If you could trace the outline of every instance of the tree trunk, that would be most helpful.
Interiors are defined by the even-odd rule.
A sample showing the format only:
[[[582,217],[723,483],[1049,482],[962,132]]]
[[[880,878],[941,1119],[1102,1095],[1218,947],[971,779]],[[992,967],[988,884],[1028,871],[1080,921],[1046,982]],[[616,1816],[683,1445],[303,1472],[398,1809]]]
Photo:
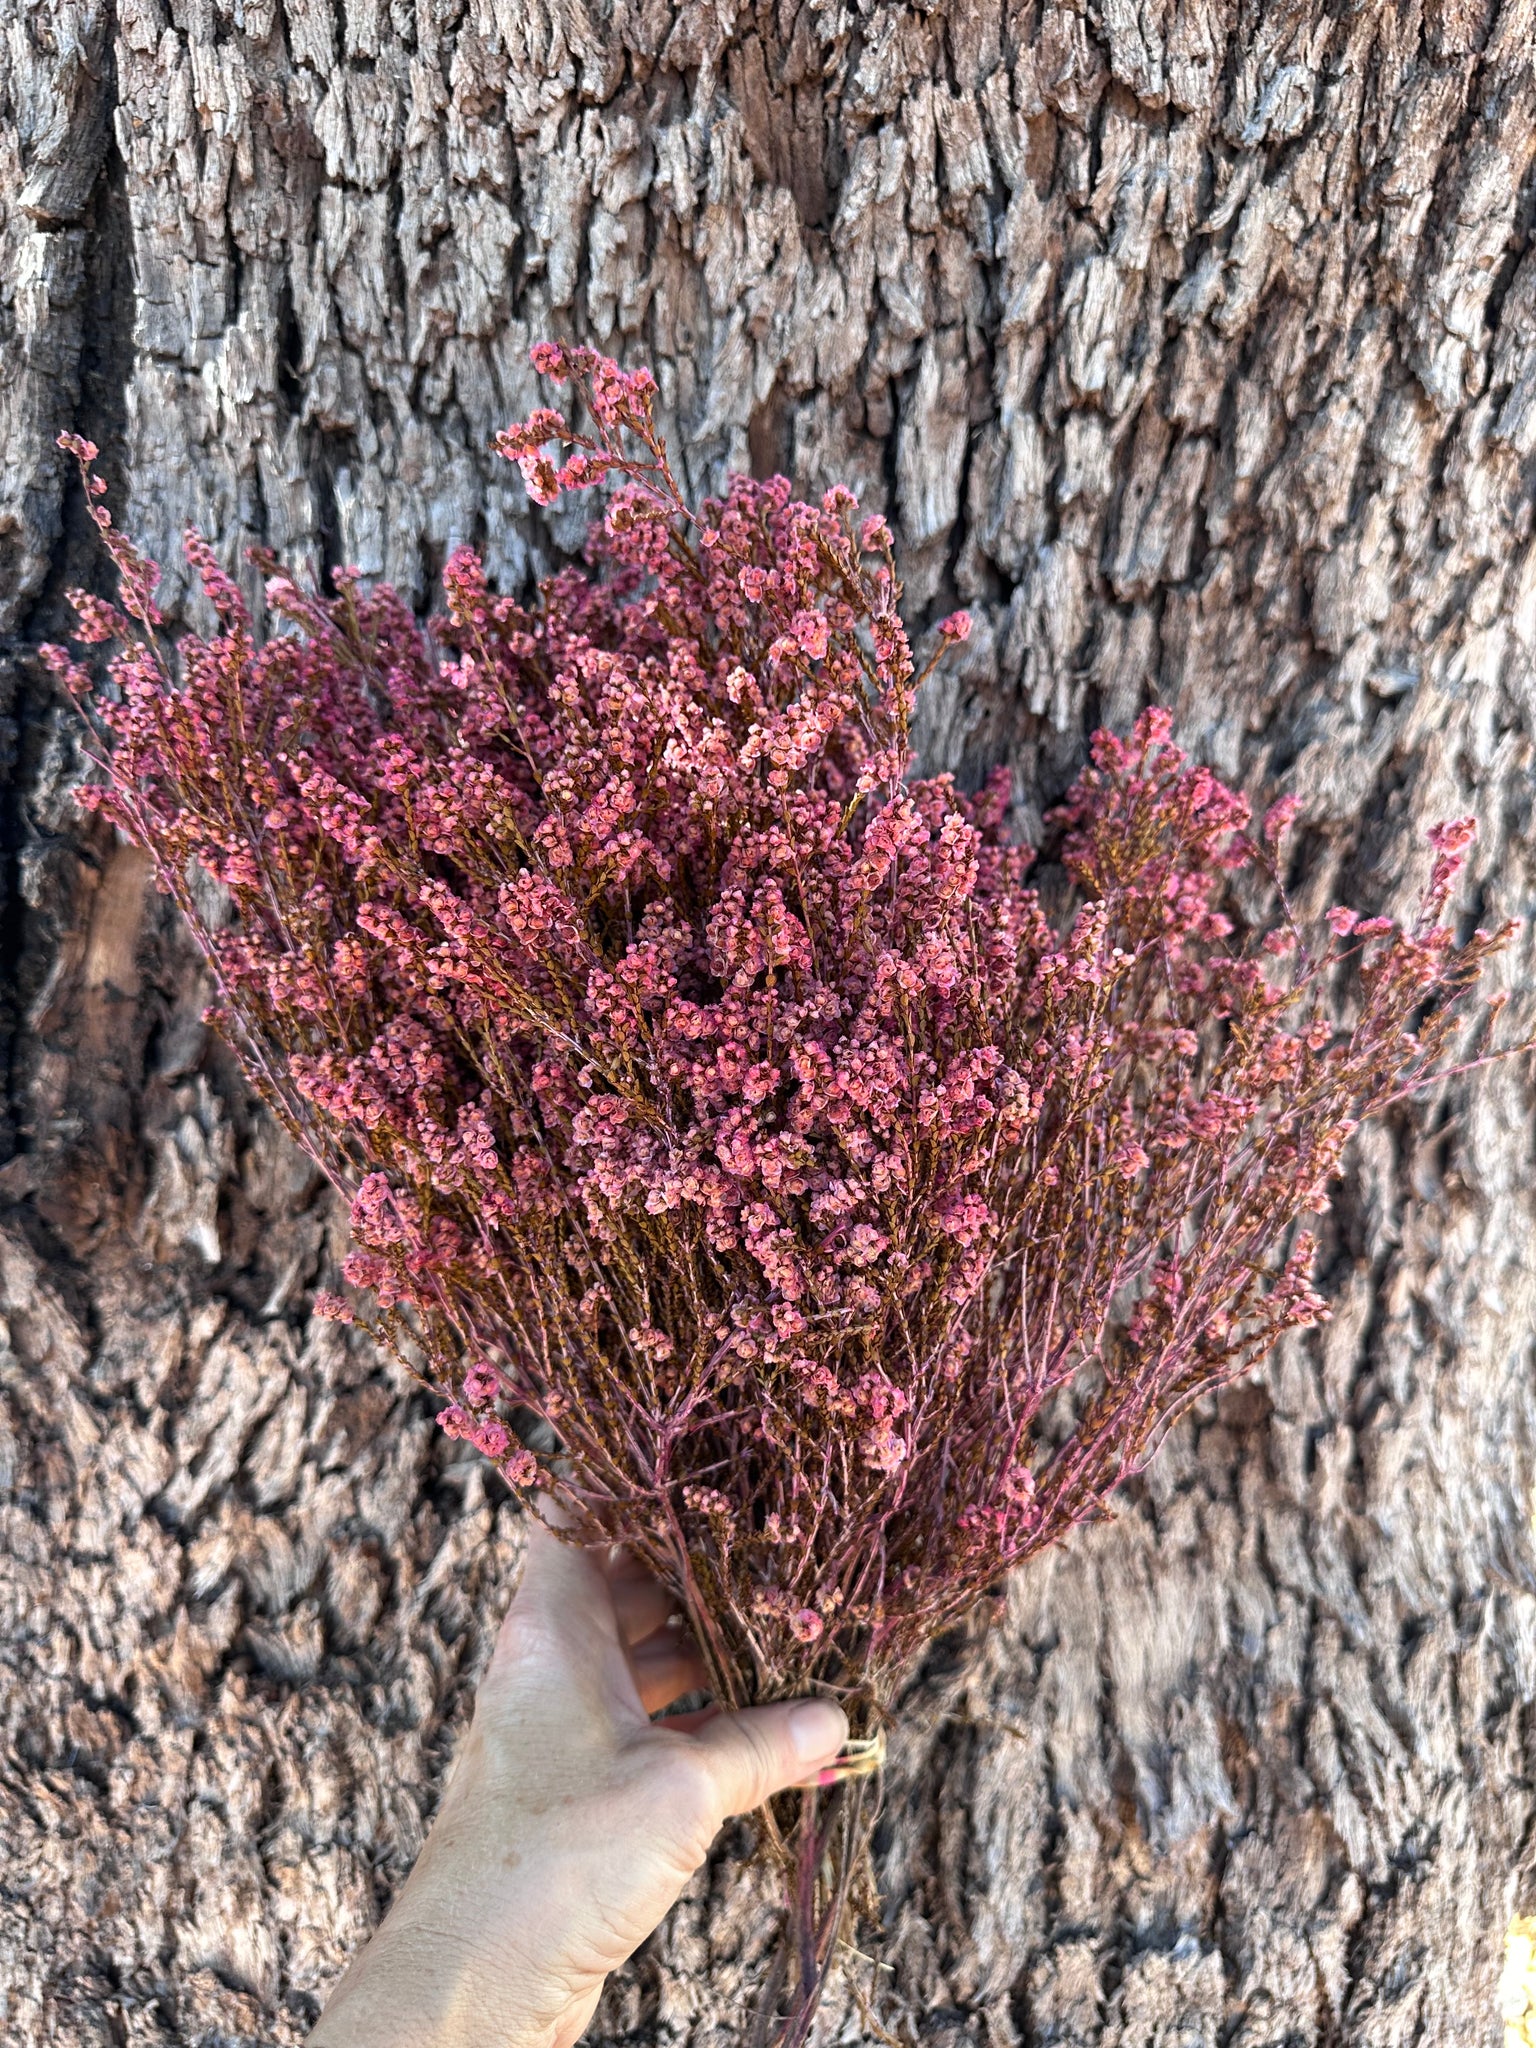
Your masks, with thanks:
[[[516,1516],[380,1359],[304,1310],[342,1225],[198,1020],[206,990],[139,857],[82,824],[68,800],[77,742],[31,651],[66,627],[64,587],[100,577],[82,500],[52,442],[66,425],[98,439],[121,519],[166,565],[170,609],[196,618],[176,537],[185,523],[325,569],[350,561],[428,606],[446,552],[473,540],[505,587],[554,560],[586,515],[534,516],[489,436],[536,399],[525,351],[541,335],[585,337],[658,372],[667,429],[696,488],[735,466],[851,485],[897,524],[913,622],[966,602],[978,627],[924,714],[927,758],[969,775],[1008,757],[1029,820],[1061,792],[1092,726],[1165,702],[1185,743],[1260,798],[1303,798],[1309,898],[1401,909],[1424,874],[1423,828],[1470,809],[1482,824],[1466,910],[1486,923],[1530,910],[1536,652],[1536,11],[1531,0],[918,1],[326,0],[6,0],[0,69],[0,589],[7,722],[3,1296],[0,2008],[14,2044],[296,2043],[417,1849],[519,1553]],[[1184,1427],[1121,1515],[1018,1579],[990,1623],[936,1652],[896,1748],[880,1848],[887,1909],[824,2022],[872,2038],[854,1994],[903,2039],[1158,2048],[1497,2042],[1506,1929],[1536,1905],[1533,1172],[1527,1068],[1505,1067],[1401,1115],[1360,1145],[1324,1254],[1336,1319]],[[735,1842],[611,1990],[592,2038],[721,2044],[735,2036],[772,1931],[763,1893],[735,1865]],[[1528,928],[1500,967],[1529,1025],[1535,976]]]

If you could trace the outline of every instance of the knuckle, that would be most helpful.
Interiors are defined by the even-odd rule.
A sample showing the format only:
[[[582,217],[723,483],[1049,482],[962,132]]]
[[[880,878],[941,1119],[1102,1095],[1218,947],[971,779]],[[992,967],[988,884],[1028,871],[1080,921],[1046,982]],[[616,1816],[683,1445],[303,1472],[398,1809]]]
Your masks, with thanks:
[[[761,1722],[749,1719],[737,1723],[747,1761],[741,1780],[740,1795],[744,1803],[736,1811],[748,1812],[762,1804],[776,1788],[780,1776],[778,1746]]]

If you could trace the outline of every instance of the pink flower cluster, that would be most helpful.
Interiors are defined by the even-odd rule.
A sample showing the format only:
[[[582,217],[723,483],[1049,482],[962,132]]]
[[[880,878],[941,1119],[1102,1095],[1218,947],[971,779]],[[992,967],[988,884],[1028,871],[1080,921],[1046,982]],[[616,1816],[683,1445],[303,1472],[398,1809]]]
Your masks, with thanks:
[[[696,516],[681,501],[652,421],[653,381],[588,352],[542,346],[536,367],[585,394],[592,432],[545,408],[500,440],[536,500],[608,480],[587,566],[553,575],[528,603],[494,594],[469,550],[449,562],[434,645],[395,596],[341,576],[333,599],[307,594],[269,562],[268,603],[300,630],[258,642],[234,584],[189,540],[222,626],[213,639],[182,638],[174,676],[158,649],[150,572],[91,499],[123,574],[123,611],[81,599],[82,639],[123,638],[104,692],[62,651],[49,657],[102,723],[106,774],[94,800],[156,860],[215,969],[225,1027],[297,1139],[352,1198],[351,1301],[316,1306],[365,1318],[428,1364],[447,1431],[573,1510],[582,1531],[628,1542],[686,1601],[721,1698],[736,1702],[829,1685],[876,1715],[923,1644],[1008,1568],[1096,1513],[1189,1403],[1254,1366],[1284,1332],[1322,1319],[1310,1233],[1357,1123],[1439,1070],[1493,935],[1457,947],[1439,921],[1472,828],[1443,827],[1423,912],[1411,929],[1335,910],[1312,953],[1286,910],[1278,864],[1290,803],[1250,833],[1247,803],[1183,755],[1155,709],[1124,739],[1105,734],[1051,829],[1075,893],[1070,913],[1050,919],[1007,832],[1008,774],[967,795],[946,776],[910,779],[909,714],[922,677],[900,612],[889,528],[839,489],[800,504],[783,481],[737,478]],[[1273,930],[1239,927],[1229,882],[1243,868],[1270,878]],[[225,886],[236,914],[219,930],[199,922],[193,865]],[[934,658],[970,630],[963,612],[937,627]]]

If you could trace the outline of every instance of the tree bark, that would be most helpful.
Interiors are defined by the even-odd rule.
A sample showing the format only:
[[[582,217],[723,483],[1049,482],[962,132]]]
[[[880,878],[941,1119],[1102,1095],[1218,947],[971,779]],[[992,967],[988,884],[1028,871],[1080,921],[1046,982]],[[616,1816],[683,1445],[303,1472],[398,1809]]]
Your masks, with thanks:
[[[1305,801],[1306,902],[1401,910],[1424,873],[1423,828],[1470,809],[1482,824],[1465,910],[1487,924],[1536,902],[1531,806],[1536,679],[1536,8],[1531,0],[951,0],[947,7],[882,0],[346,0],[0,0],[0,620],[6,741],[0,1431],[0,2010],[15,2044],[294,2043],[411,1862],[517,1565],[517,1517],[378,1357],[304,1310],[340,1242],[341,1221],[198,1020],[206,990],[139,857],[83,825],[69,803],[78,743],[32,652],[67,626],[63,589],[101,578],[82,501],[52,443],[64,426],[98,439],[121,520],[165,563],[170,610],[195,620],[178,531],[389,578],[425,608],[448,550],[472,540],[509,588],[574,544],[583,515],[535,516],[489,437],[535,401],[527,344],[572,335],[657,370],[668,432],[696,489],[734,466],[850,485],[896,523],[914,624],[964,601],[977,630],[923,713],[926,756],[967,776],[1010,758],[1027,823],[1061,792],[1093,726],[1166,702],[1184,742],[1263,801],[1291,789]],[[1324,1254],[1336,1319],[1184,1427],[1122,1513],[1011,1584],[990,1624],[936,1650],[894,1752],[880,1850],[887,1910],[825,2022],[872,2039],[854,1990],[893,2032],[927,2042],[1177,2048],[1496,2043],[1506,1927],[1536,1905],[1536,1551],[1532,1531],[1536,1271],[1529,1068],[1507,1067],[1448,1089],[1361,1142]],[[591,2038],[701,2044],[734,2038],[772,1923],[735,1838],[609,1994]],[[1536,980],[1528,925],[1499,968],[1528,1029]]]

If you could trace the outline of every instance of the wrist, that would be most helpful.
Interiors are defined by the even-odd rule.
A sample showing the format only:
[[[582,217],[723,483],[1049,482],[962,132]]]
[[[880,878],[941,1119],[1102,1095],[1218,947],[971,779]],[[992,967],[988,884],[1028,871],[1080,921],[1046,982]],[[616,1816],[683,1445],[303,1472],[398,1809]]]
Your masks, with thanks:
[[[417,1923],[404,1898],[337,1984],[305,2048],[484,2048],[492,2040],[498,2048],[556,2048],[557,2024],[534,2009],[537,2003],[512,1995],[514,1981],[525,1994],[531,1987],[528,1975],[507,1952],[494,1959],[438,1927]]]

